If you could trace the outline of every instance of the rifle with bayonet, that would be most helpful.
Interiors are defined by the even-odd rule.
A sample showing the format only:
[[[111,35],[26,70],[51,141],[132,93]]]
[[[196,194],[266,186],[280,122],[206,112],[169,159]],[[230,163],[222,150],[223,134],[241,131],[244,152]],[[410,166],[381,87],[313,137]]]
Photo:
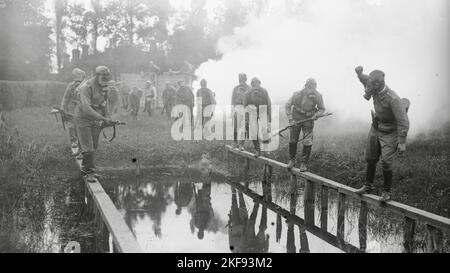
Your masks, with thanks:
[[[295,122],[294,124],[291,124],[278,130],[274,133],[273,132],[272,136],[280,135],[279,136],[283,137],[283,135],[281,133],[287,130],[292,127],[300,125],[306,122],[312,121],[321,118],[332,115],[332,113],[324,113],[324,114],[314,117],[309,118]]]

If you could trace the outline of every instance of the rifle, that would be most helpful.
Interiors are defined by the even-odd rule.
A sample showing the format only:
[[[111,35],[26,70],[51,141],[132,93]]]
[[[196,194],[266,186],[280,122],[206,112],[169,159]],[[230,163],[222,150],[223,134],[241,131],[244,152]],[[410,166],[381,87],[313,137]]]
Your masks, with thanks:
[[[107,142],[111,142],[115,139],[116,135],[116,126],[121,125],[126,125],[126,123],[124,122],[117,121],[113,121],[111,122],[103,122],[101,128],[102,126],[102,129],[110,127],[113,127],[113,134],[111,138],[109,140],[107,137],[104,131],[103,132],[103,137],[109,141]]]
[[[291,124],[279,130],[272,134],[272,136],[274,136],[278,135],[282,137],[284,136],[281,133],[287,130],[292,127],[297,126],[301,124],[306,122],[311,121],[324,117],[332,115],[332,113],[325,113],[321,115],[316,117],[317,118],[309,118],[296,122],[293,124]]]
[[[73,120],[73,115],[69,113],[68,113],[61,108],[57,106],[53,106],[53,108],[51,112],[48,114],[54,114],[56,119],[56,122],[58,122],[58,114],[60,114],[63,128],[63,130],[67,129],[65,127],[65,122],[68,120]]]

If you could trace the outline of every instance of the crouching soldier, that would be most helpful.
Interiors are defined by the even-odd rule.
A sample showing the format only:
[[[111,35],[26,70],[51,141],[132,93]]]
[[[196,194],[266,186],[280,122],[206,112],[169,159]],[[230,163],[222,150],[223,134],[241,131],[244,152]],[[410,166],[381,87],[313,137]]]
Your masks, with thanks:
[[[311,153],[313,142],[313,134],[314,120],[325,112],[324,102],[321,94],[316,90],[317,86],[317,81],[311,78],[306,81],[305,88],[300,91],[295,92],[286,104],[286,113],[290,124],[292,125],[302,120],[312,118],[313,120],[299,124],[290,128],[290,137],[289,148],[290,160],[288,164],[288,169],[294,168],[297,151],[297,147],[299,139],[300,133],[303,132],[303,136],[302,141],[303,147],[301,161],[300,171],[303,172],[307,171],[307,166]]]
[[[103,65],[96,68],[94,77],[82,83],[79,87],[80,102],[75,111],[75,123],[80,144],[82,157],[81,170],[83,174],[88,182],[95,182],[94,163],[94,152],[97,150],[98,146],[99,137],[103,124],[112,122],[107,116],[108,84],[110,81],[111,75],[109,69]]]
[[[373,191],[373,184],[375,176],[377,163],[381,157],[384,181],[384,185],[380,201],[385,202],[391,199],[391,189],[393,177],[392,165],[397,151],[401,154],[405,152],[406,148],[406,139],[409,128],[409,120],[407,114],[410,102],[406,99],[402,99],[392,90],[385,84],[385,73],[379,70],[375,70],[368,75],[363,74],[363,68],[360,66],[355,69],[359,79],[365,88],[365,93],[364,97],[368,100],[373,97],[374,110],[372,126],[369,132],[365,153],[365,158],[367,162],[366,179],[366,184],[356,192],[359,194],[370,193]]]
[[[260,114],[260,108],[263,106],[267,107],[267,122],[270,123],[271,121],[271,101],[268,94],[267,90],[261,87],[261,81],[257,78],[253,78],[251,82],[251,91],[247,92],[245,98],[244,107],[251,106],[256,106],[256,116],[257,114],[256,120],[259,121],[262,117]],[[256,135],[256,139],[252,140],[256,151],[255,157],[259,157],[261,153],[260,146],[259,138],[264,136],[259,136],[259,124],[257,121],[256,128],[257,133]],[[251,123],[251,118],[250,121]]]
[[[129,94],[128,103],[130,113],[134,120],[137,120],[137,116],[139,111],[141,98],[142,98],[143,94],[142,90],[141,90],[136,87],[134,87],[132,92]]]
[[[78,88],[85,78],[86,76],[85,72],[81,69],[75,68],[72,72],[73,81],[69,83],[65,91],[61,104],[61,109],[63,109],[65,113],[71,114],[73,115],[75,109],[80,102],[80,100],[77,88]],[[71,146],[74,149],[78,148],[78,139],[76,130],[74,120],[67,117],[63,117],[68,121],[68,127]]]

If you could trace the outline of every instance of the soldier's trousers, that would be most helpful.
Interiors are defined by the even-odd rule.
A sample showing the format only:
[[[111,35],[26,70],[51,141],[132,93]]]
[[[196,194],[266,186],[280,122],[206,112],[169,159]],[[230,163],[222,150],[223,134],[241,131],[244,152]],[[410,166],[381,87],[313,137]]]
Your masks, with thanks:
[[[102,128],[98,125],[77,124],[76,126],[82,157],[82,164],[81,168],[82,172],[87,173],[92,173],[95,167],[94,162],[94,152],[97,150],[98,146],[100,133]]]
[[[237,143],[238,141],[238,132],[240,128],[238,127],[240,126],[238,123],[238,114],[236,113],[235,112],[233,120],[234,134],[234,142]],[[244,139],[241,139],[240,138],[239,143],[243,145],[245,141],[245,139],[248,139],[249,137],[249,121],[246,117],[242,117],[243,120],[240,122],[245,122],[245,129],[244,127],[245,132],[244,135]]]
[[[77,133],[75,125],[72,123],[68,123],[68,127],[70,142],[73,143],[78,141]]]
[[[386,133],[381,132],[371,127],[368,136],[365,153],[365,157],[366,161],[370,164],[375,164],[381,159],[382,167],[384,171],[392,171],[392,167],[395,157],[398,143],[397,138],[397,131]]]
[[[312,146],[313,144],[313,126],[308,124],[309,125],[304,125],[294,126],[290,128],[290,143],[298,143],[299,141],[300,133],[303,132],[303,136],[302,143],[305,146]]]

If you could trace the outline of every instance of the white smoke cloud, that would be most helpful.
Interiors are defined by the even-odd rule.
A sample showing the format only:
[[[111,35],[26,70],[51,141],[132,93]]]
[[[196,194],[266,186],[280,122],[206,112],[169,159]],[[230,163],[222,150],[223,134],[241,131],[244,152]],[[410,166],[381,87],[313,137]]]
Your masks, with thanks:
[[[235,29],[233,35],[221,39],[216,47],[224,54],[220,61],[209,61],[201,65],[196,73],[199,77],[207,79],[210,88],[215,91],[219,104],[230,104],[232,88],[237,84],[237,73],[246,72],[249,78],[256,76],[261,79],[263,87],[268,90],[273,103],[279,103],[283,109],[284,104],[294,91],[300,90],[308,77],[315,77],[318,82],[318,90],[323,94],[327,110],[335,112],[335,118],[343,120],[368,121],[372,104],[362,98],[363,88],[356,77],[353,67],[363,64],[366,74],[375,69],[386,71],[386,83],[402,97],[407,97],[412,102],[409,115],[411,122],[411,132],[416,133],[439,125],[448,120],[449,92],[449,25],[450,1],[444,0],[372,0],[368,1],[348,0],[316,0],[305,1],[304,12],[296,16],[288,16],[280,6],[275,11],[257,18],[251,18],[246,26]],[[435,120],[438,115],[442,120]]]

